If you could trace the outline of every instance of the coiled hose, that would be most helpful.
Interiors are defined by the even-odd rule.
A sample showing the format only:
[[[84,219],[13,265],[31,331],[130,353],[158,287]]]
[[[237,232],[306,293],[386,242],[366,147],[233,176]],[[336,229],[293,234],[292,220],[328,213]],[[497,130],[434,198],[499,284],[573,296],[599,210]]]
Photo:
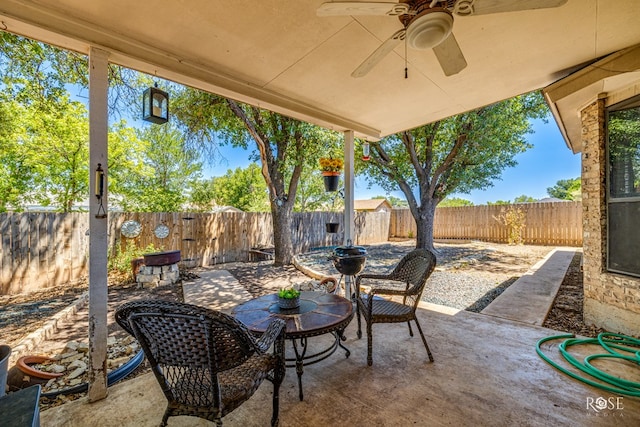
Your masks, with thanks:
[[[539,340],[536,345],[536,351],[541,358],[558,370],[575,379],[603,390],[624,395],[640,397],[640,383],[623,379],[605,372],[593,366],[591,362],[595,359],[615,359],[624,360],[634,363],[640,367],[640,340],[635,338],[620,334],[604,332],[599,334],[596,338],[579,339],[570,334],[547,337]],[[556,340],[565,339],[559,346],[560,353],[568,363],[589,376],[582,376],[561,366],[549,358],[541,349],[541,345],[548,341]],[[593,354],[586,357],[582,363],[566,350],[573,345],[598,344],[604,351],[603,353]],[[595,381],[596,379],[603,382]]]

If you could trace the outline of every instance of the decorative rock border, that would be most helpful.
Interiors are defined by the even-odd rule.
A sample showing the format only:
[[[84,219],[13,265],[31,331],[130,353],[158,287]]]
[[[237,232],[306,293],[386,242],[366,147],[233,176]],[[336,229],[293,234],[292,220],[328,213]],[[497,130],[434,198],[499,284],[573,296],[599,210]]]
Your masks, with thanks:
[[[9,365],[15,364],[17,360],[33,351],[40,343],[54,335],[58,329],[58,322],[65,321],[73,316],[88,303],[89,295],[88,290],[79,297],[69,306],[63,310],[57,313],[40,328],[28,335],[23,339],[12,349],[12,353],[9,361]]]

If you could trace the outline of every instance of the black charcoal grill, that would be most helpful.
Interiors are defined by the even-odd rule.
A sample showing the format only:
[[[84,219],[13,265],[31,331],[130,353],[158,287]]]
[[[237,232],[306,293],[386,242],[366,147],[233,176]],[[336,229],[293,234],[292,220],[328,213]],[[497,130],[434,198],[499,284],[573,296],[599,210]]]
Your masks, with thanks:
[[[350,244],[345,246],[339,246],[334,249],[330,257],[335,267],[342,275],[349,276],[354,276],[360,273],[364,269],[367,252],[365,248],[361,246],[355,246]]]

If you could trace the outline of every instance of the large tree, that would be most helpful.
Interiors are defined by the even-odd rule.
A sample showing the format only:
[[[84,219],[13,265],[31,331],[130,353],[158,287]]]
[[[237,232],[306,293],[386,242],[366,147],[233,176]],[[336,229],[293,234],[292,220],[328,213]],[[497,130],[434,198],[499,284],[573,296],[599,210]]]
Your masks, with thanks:
[[[499,178],[503,170],[516,164],[514,157],[530,147],[524,138],[532,129],[529,119],[546,117],[549,111],[539,93],[530,93],[396,134],[371,143],[371,160],[363,165],[369,180],[376,182],[389,192],[399,189],[404,193],[417,226],[417,247],[433,249],[433,223],[436,205],[451,193],[467,193],[474,189],[484,189],[492,185],[493,181]]]
[[[306,212],[322,210],[325,211],[335,211],[343,209],[344,205],[343,197],[341,192],[327,192],[325,189],[323,178],[314,167],[305,167],[298,187],[294,209],[295,212]]]
[[[26,146],[29,153],[29,162],[36,179],[34,196],[43,206],[52,206],[63,212],[71,212],[77,202],[88,199],[89,169],[88,164],[89,156],[88,143],[89,135],[87,109],[79,102],[69,102],[65,96],[61,96],[57,101],[50,101],[55,108],[30,110],[31,114],[28,121],[28,142]]]
[[[113,190],[114,198],[124,211],[173,212],[181,211],[190,197],[186,189],[191,188],[193,182],[201,178],[202,164],[199,160],[199,155],[194,149],[184,147],[184,136],[175,128],[169,124],[149,126],[135,131],[135,135],[129,135],[130,148],[128,159],[113,159],[110,186]],[[116,138],[110,135],[112,142]],[[110,152],[110,163],[112,157]]]
[[[581,200],[581,177],[570,179],[564,179],[557,181],[555,185],[547,188],[547,192],[549,196],[564,200]]]
[[[224,176],[213,178],[213,185],[216,203],[219,205],[233,206],[244,211],[249,211],[262,212],[269,211],[270,207],[266,185],[261,173],[261,168],[256,163],[252,163],[246,168],[239,167],[234,170],[228,170]]]
[[[251,159],[260,161],[261,172],[267,186],[274,233],[273,237],[275,250],[274,261],[276,265],[290,264],[294,255],[292,241],[292,216],[299,184],[304,168],[315,167],[315,162],[320,153],[335,150],[340,140],[338,134],[298,120],[263,109],[188,88],[182,88],[173,95],[173,112],[192,137],[192,141],[199,141],[210,144],[216,138],[221,138],[224,142],[244,147],[253,141],[256,149]]]
[[[0,166],[0,213],[5,212],[10,208],[17,211],[22,211],[26,202],[26,196],[33,185],[33,172],[29,162],[28,150],[25,149],[25,129],[23,119],[26,115],[26,109],[14,101],[4,100],[0,94]]]
[[[63,49],[20,36],[0,31],[0,66],[4,93],[17,101],[28,105],[39,104],[39,108],[49,108],[61,96],[68,96],[68,85],[74,85],[78,88],[88,88],[88,59],[86,55]],[[141,86],[149,84],[150,78],[134,70],[129,69],[113,64],[109,64],[109,112],[112,117],[118,116],[127,111],[138,113]]]

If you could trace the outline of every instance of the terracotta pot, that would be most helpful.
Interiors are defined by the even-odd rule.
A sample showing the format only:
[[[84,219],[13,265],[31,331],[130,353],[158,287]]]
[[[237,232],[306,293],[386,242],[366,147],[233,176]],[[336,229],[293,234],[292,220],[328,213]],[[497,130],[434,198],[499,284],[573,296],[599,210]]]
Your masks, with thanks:
[[[55,373],[40,371],[28,365],[32,364],[36,364],[45,362],[53,359],[43,356],[24,356],[17,360],[16,365],[9,370],[7,377],[7,385],[9,391],[15,391],[34,385],[45,385],[50,379],[59,377],[63,375],[62,373]]]

